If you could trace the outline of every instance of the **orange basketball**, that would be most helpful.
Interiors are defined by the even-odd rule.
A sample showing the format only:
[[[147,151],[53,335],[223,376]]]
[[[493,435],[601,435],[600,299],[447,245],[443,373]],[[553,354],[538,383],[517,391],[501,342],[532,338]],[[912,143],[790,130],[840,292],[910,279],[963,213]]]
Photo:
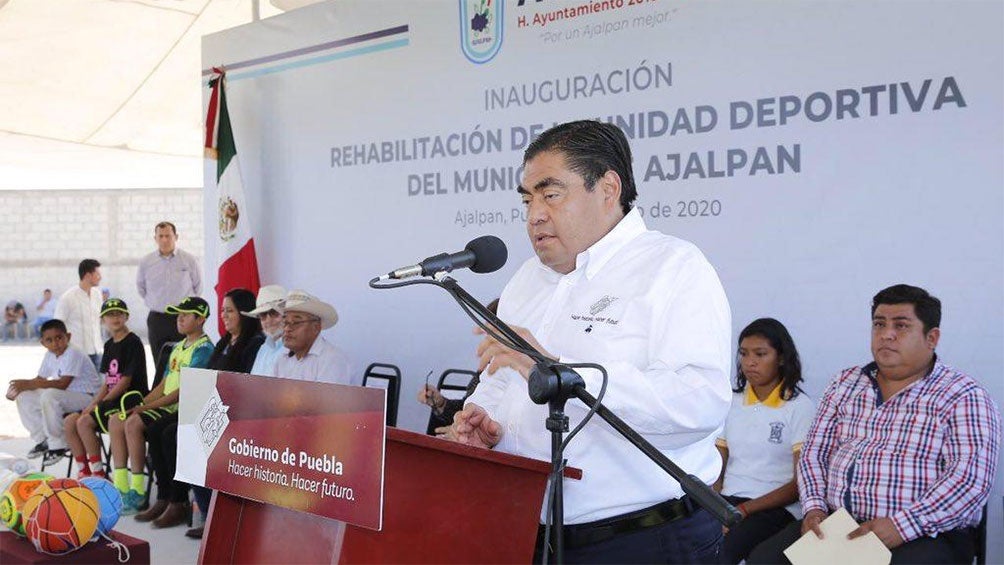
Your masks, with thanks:
[[[39,486],[24,505],[23,514],[25,518],[27,536],[39,551],[51,554],[63,554],[77,549],[90,540],[97,528],[100,513],[98,500],[91,490],[72,479],[55,479]]]

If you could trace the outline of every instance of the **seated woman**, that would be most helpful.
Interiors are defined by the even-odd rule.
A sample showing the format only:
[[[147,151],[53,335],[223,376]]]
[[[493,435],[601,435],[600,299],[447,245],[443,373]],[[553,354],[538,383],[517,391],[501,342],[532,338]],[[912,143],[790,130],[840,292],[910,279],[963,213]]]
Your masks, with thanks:
[[[738,341],[736,387],[723,432],[716,442],[723,460],[723,471],[714,487],[742,513],[743,520],[727,531],[720,556],[722,563],[740,563],[755,546],[801,516],[795,474],[802,443],[812,422],[815,406],[799,387],[802,377],[799,356],[789,332],[778,320],[762,317],[750,323],[741,333]]]

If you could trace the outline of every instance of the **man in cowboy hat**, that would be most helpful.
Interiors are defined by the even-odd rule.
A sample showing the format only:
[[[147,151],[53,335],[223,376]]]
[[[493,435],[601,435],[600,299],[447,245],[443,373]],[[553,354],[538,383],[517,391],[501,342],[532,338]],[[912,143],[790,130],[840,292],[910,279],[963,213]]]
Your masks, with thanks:
[[[250,374],[264,376],[275,376],[274,371],[277,359],[284,350],[282,338],[283,330],[281,309],[287,295],[286,289],[278,285],[267,285],[260,288],[256,300],[257,308],[247,312],[242,312],[243,315],[259,319],[266,337],[265,341],[258,351]]]
[[[338,322],[338,316],[334,307],[301,290],[289,291],[282,309],[283,343],[288,350],[277,359],[274,375],[280,377],[319,382],[342,384],[361,385],[361,376],[355,374],[345,353],[320,335],[321,331],[332,327]]]

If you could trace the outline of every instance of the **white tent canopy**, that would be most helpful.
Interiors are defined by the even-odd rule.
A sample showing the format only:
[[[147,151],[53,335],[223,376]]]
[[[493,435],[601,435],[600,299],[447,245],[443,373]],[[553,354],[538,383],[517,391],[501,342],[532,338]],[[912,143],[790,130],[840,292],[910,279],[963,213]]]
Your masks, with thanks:
[[[250,22],[257,3],[250,0],[0,0],[0,96],[5,110],[0,113],[0,190],[122,188],[180,188],[202,186],[202,131],[200,39],[204,35]],[[260,17],[265,18],[302,3],[286,1],[260,4]]]

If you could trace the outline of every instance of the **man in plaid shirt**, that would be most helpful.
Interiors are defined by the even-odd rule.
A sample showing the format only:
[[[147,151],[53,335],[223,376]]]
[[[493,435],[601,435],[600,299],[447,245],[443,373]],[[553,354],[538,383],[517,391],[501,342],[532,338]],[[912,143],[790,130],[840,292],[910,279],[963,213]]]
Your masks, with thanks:
[[[1000,413],[986,390],[972,378],[942,363],[934,352],[940,336],[941,302],[921,288],[897,284],[878,293],[872,302],[872,362],[862,367],[853,367],[840,373],[826,389],[803,447],[797,478],[805,518],[758,545],[747,563],[786,563],[781,552],[809,530],[822,537],[818,524],[833,511],[843,506],[861,525],[848,537],[852,539],[872,531],[892,552],[892,563],[972,563],[975,550],[974,530],[992,488],[1001,440]]]

